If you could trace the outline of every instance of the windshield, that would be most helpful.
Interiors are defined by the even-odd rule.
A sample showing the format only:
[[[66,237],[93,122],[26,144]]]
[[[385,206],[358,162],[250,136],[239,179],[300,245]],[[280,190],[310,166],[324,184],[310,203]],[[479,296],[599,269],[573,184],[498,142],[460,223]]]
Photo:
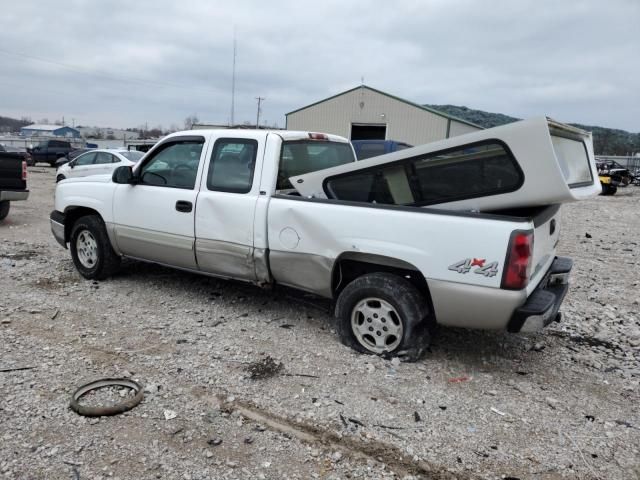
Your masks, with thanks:
[[[300,175],[336,166],[354,162],[355,158],[350,144],[346,143],[306,140],[301,141],[292,141],[283,143],[280,159],[277,184],[276,188],[279,190],[293,188],[288,179],[293,176]]]
[[[129,160],[133,162],[137,162],[144,156],[144,152],[134,151],[121,151],[120,154]]]

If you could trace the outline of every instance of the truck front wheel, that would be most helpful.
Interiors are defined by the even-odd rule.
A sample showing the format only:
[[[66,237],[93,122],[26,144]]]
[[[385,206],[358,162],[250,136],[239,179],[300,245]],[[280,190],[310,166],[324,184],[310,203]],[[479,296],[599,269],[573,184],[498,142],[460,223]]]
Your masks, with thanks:
[[[74,265],[80,274],[87,279],[103,279],[110,276],[116,272],[120,265],[120,258],[114,251],[110,243],[103,221],[97,215],[81,216],[73,226],[70,238],[70,249]]]
[[[7,216],[9,212],[10,208],[10,202],[8,201],[1,201],[0,204],[0,221],[4,220]]]
[[[425,297],[408,280],[393,274],[380,272],[367,274],[357,278],[347,285],[339,296],[336,305],[337,330],[341,340],[344,344],[360,352],[386,356],[397,356],[410,361],[416,361],[428,346],[430,338],[428,324],[429,308]]]

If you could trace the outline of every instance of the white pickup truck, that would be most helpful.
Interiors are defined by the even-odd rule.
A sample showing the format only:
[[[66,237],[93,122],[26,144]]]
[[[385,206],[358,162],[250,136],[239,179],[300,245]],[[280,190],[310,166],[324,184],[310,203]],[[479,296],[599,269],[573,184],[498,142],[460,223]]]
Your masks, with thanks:
[[[600,191],[589,133],[541,118],[470,134],[358,162],[347,139],[331,135],[289,131],[203,130],[174,133],[158,143],[135,167],[120,167],[112,174],[65,180],[56,185],[55,209],[50,216],[53,235],[62,246],[69,244],[74,265],[86,279],[106,278],[117,270],[122,256],[214,276],[237,279],[261,285],[282,284],[333,299],[341,341],[361,352],[417,358],[429,342],[430,324],[486,329],[506,329],[512,332],[537,330],[559,317],[559,307],[567,291],[571,260],[554,255],[560,232],[559,204],[593,195]]]

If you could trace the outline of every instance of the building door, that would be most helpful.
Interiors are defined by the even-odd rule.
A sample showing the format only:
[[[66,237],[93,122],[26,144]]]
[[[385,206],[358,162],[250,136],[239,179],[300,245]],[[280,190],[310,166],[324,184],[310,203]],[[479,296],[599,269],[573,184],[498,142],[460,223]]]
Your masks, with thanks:
[[[351,129],[351,133],[350,140],[386,140],[386,124],[352,124]]]

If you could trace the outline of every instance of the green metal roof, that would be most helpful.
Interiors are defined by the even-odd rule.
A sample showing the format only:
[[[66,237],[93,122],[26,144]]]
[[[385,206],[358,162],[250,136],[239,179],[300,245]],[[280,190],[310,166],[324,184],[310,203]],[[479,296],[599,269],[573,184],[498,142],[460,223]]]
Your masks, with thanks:
[[[292,111],[285,114],[286,117],[292,114],[312,107],[343,95],[350,93],[359,89],[366,89],[379,94],[386,96],[395,100],[442,117],[451,120],[471,126],[480,129],[484,129],[484,127],[454,116],[448,114],[401,98],[365,85],[362,85],[337,94]]]

